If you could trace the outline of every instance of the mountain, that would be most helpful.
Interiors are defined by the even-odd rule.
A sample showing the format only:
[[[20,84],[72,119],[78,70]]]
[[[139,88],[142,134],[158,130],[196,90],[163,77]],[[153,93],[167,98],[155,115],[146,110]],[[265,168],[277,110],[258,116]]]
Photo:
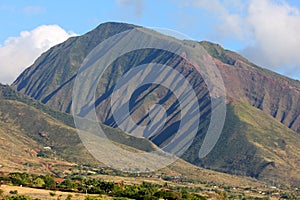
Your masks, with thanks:
[[[165,64],[176,70],[190,82],[197,97],[200,108],[199,129],[189,148],[181,157],[187,161],[193,164],[207,168],[228,173],[253,177],[261,180],[296,185],[300,185],[300,154],[300,146],[299,99],[300,83],[296,81],[259,67],[234,52],[224,49],[219,45],[208,42],[180,41],[142,28],[146,35],[145,39],[140,40],[140,44],[146,44],[155,40],[169,44],[176,43],[191,49],[193,55],[199,54],[197,46],[201,45],[208,52],[206,56],[214,62],[223,79],[226,91],[226,117],[223,131],[215,147],[206,157],[199,159],[198,152],[205,139],[205,135],[212,115],[212,101],[218,101],[218,96],[209,96],[210,91],[204,79],[192,69],[191,63],[187,62],[183,57],[160,49],[144,49],[140,51],[131,51],[113,61],[108,67],[97,86],[95,102],[86,105],[79,113],[81,117],[89,116],[95,104],[98,119],[103,123],[114,128],[120,127],[113,115],[110,103],[115,86],[122,76],[137,66],[147,63]],[[85,57],[100,43],[117,34],[140,27],[133,25],[121,23],[105,23],[82,36],[70,38],[65,42],[53,47],[38,58],[35,63],[23,72],[12,85],[20,92],[42,102],[52,108],[67,113],[71,113],[72,97],[73,86],[79,69]],[[179,125],[181,115],[175,94],[167,88],[154,84],[148,84],[134,91],[129,102],[130,108],[130,113],[137,124],[144,125],[151,123],[148,111],[153,104],[161,104],[167,111],[166,125],[160,129],[158,134],[147,138],[163,149],[171,141]],[[161,74],[164,80],[176,81],[176,77]],[[118,45],[118,43],[108,44],[106,52]],[[133,133],[139,129],[134,128],[125,130]],[[193,117],[195,112],[191,107],[188,111]],[[84,93],[89,92],[89,88],[84,88]],[[128,46],[135,46],[129,42]]]

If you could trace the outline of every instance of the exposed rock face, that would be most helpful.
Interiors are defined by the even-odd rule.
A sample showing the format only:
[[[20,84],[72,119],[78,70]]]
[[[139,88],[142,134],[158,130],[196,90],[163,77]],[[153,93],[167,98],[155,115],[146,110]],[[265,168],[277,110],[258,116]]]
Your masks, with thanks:
[[[257,67],[237,54],[223,49],[220,46],[205,42],[203,42],[204,47],[215,57],[215,62],[219,69],[222,75],[228,95],[228,99],[234,99],[247,101],[251,105],[264,111],[269,114],[288,127],[297,132],[300,133],[300,121],[299,117],[300,113],[300,82],[280,75],[268,70]],[[224,59],[219,59],[221,54]]]

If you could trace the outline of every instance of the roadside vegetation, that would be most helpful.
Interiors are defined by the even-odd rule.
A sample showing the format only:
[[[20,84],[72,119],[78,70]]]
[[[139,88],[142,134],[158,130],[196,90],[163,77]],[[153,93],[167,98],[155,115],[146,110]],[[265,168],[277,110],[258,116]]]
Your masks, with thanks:
[[[188,192],[185,188],[172,188],[165,185],[160,185],[144,182],[141,184],[125,184],[122,182],[117,183],[113,182],[105,181],[101,179],[83,179],[79,177],[74,179],[68,179],[56,178],[50,175],[33,175],[25,173],[12,173],[6,176],[1,177],[1,182],[8,185],[13,185],[18,186],[52,190],[49,193],[50,196],[55,196],[55,191],[61,191],[87,194],[85,199],[101,199],[100,197],[122,198],[135,199],[201,199],[207,199],[203,196],[195,193]],[[32,199],[28,196],[24,195],[19,195],[17,191],[10,191],[9,195],[3,197],[3,199],[8,200],[23,199],[28,200]],[[90,196],[88,194],[96,194],[100,196]],[[67,199],[73,199],[70,195]]]
[[[10,173],[10,174],[0,176],[1,184],[12,187],[8,194],[4,194],[4,190],[0,189],[0,199],[9,200],[22,200],[43,199],[45,198],[39,198],[31,197],[18,191],[14,186],[20,186],[17,188],[32,188],[49,191],[48,194],[49,199],[64,199],[68,200],[77,199],[93,200],[106,199],[147,199],[151,200],[160,199],[174,200],[179,199],[199,200],[212,199],[253,199],[257,200],[280,199],[296,199],[300,196],[300,191],[294,190],[293,192],[281,191],[276,189],[263,191],[254,191],[253,188],[244,188],[242,192],[235,192],[232,188],[224,186],[223,188],[215,185],[207,186],[211,189],[196,187],[192,187],[191,185],[175,184],[168,184],[166,181],[164,184],[160,184],[147,182],[138,183],[118,182],[109,181],[94,177],[75,176],[71,178],[59,178],[52,175],[36,175],[24,173]],[[58,192],[65,192],[65,195],[58,194]],[[252,194],[256,192],[256,196]],[[82,196],[79,198],[79,193]]]

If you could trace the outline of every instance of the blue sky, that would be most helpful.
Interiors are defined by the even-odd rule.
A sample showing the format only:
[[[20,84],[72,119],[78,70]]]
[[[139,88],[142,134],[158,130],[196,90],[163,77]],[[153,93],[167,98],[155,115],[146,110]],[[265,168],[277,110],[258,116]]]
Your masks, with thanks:
[[[115,21],[131,23],[149,27],[158,27],[170,29],[180,32],[195,40],[208,40],[220,44],[225,48],[239,52],[257,64],[294,78],[300,79],[300,57],[297,52],[300,48],[300,2],[295,0],[173,0],[109,0],[73,1],[67,0],[63,1],[11,0],[0,0],[0,82],[9,83],[16,78],[18,74],[31,64],[44,51],[50,47],[65,40],[70,36],[83,34],[94,28],[101,23],[109,21]]]

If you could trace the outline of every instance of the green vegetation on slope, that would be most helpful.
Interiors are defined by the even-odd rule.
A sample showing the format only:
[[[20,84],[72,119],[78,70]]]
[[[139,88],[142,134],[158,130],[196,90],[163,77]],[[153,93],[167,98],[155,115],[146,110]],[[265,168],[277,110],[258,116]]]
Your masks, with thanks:
[[[253,107],[246,103],[240,103],[235,105],[235,112],[239,117],[242,122],[246,124],[245,131],[247,139],[258,148],[259,152],[258,153],[265,161],[266,165],[261,166],[259,178],[277,182],[289,182],[295,185],[299,185],[300,183],[300,145],[300,135],[283,125],[267,114]]]
[[[8,123],[10,127],[15,127],[15,129],[19,129],[22,134],[25,135],[43,147],[51,147],[52,151],[56,152],[57,155],[69,161],[75,162],[84,163],[94,162],[94,159],[89,155],[87,151],[81,143],[76,131],[76,129],[70,127],[56,120],[45,113],[41,112],[35,108],[27,105],[23,103],[17,101],[7,100],[0,100],[0,108],[1,112],[0,117],[0,121],[4,123]]]
[[[29,122],[27,123],[18,116],[14,115],[10,117],[15,117],[20,120],[18,126],[25,130],[33,132],[35,131],[39,132],[36,124],[40,124],[34,120],[39,116],[32,113],[33,109],[36,112],[41,112],[45,113],[53,118],[52,120],[56,120],[64,124],[70,128],[75,128],[73,117],[71,115],[58,111],[52,109],[36,100],[29,98],[29,97],[18,92],[16,90],[9,86],[0,85],[0,100],[10,100],[7,104],[3,110],[4,113],[8,113],[12,111],[10,111],[10,102],[13,106],[14,102],[19,102],[30,106],[23,109],[31,108],[32,109],[27,111],[30,112],[24,116]],[[151,151],[155,149],[154,145],[150,142],[148,140],[139,138],[133,137],[117,129],[111,128],[107,126],[101,124],[101,125],[106,134],[107,132],[107,137],[111,140],[118,143],[133,147],[134,148],[145,151]],[[79,138],[76,133],[75,129],[72,129],[72,134],[76,139],[77,143],[79,142]],[[67,139],[67,145],[71,145]],[[52,137],[59,137],[59,134]],[[39,137],[32,137],[39,140]],[[44,124],[42,123],[39,125],[41,126]]]
[[[31,98],[26,95],[20,93],[13,88],[7,85],[1,85],[0,83],[0,99],[7,100],[11,100],[21,102],[29,106],[31,106],[39,110],[48,114],[52,117],[60,121],[69,126],[74,127],[74,122],[72,116],[62,112],[54,110],[47,106],[43,104],[38,101]]]
[[[227,111],[226,122],[222,134],[213,150],[204,158],[200,160],[198,159],[190,160],[196,157],[193,153],[197,153],[201,144],[201,137],[196,138],[187,155],[185,155],[185,159],[195,164],[211,169],[228,173],[240,175],[249,176],[272,183],[289,183],[292,185],[299,185],[300,181],[300,146],[300,135],[286,127],[264,112],[243,102],[233,102],[227,105]]]

